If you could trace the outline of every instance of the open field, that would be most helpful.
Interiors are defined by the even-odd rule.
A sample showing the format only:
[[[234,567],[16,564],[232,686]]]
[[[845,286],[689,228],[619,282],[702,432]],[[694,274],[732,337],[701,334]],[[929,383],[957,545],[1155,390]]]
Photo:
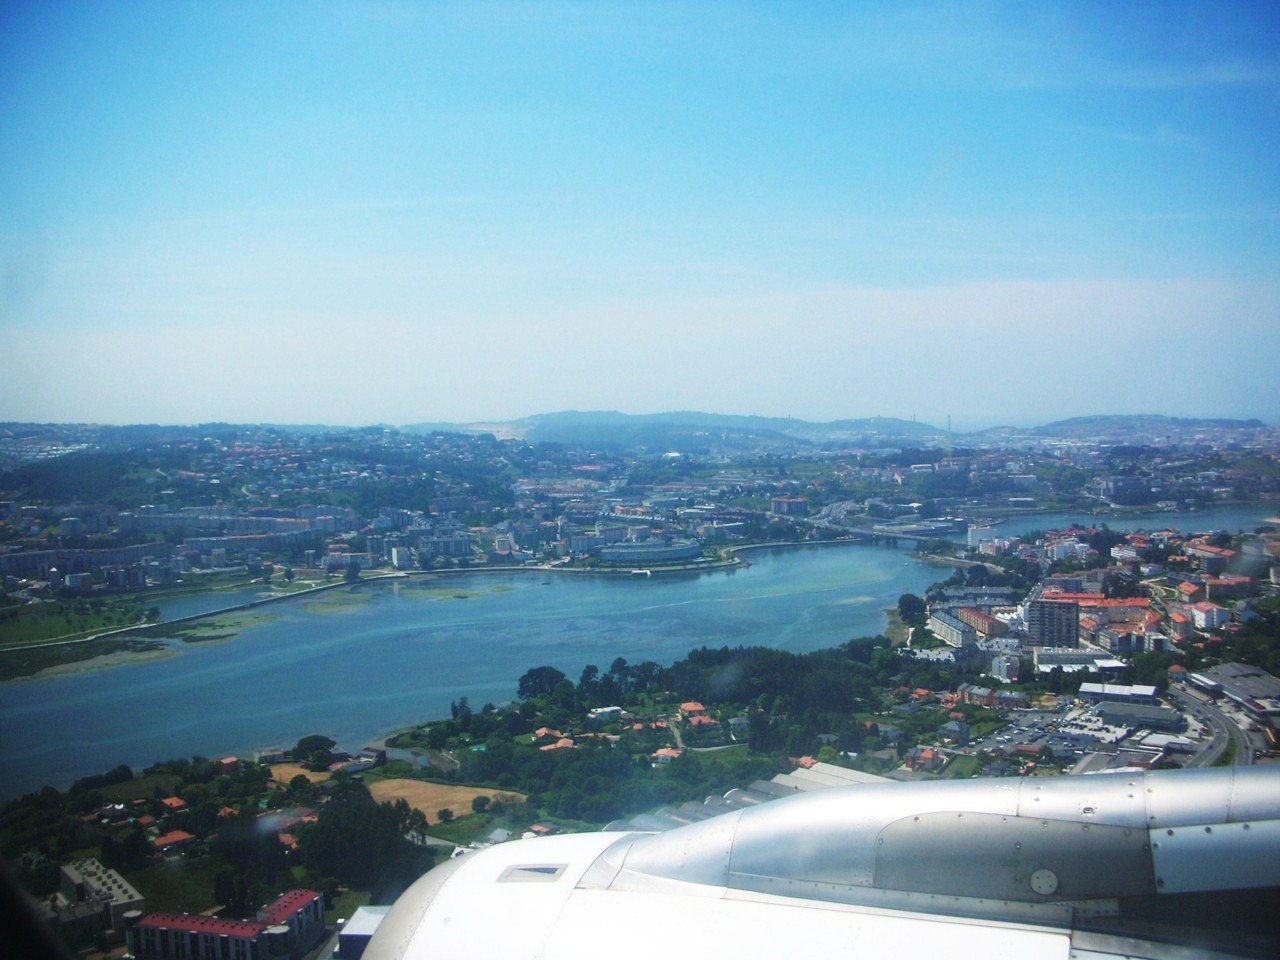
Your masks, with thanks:
[[[491,788],[479,788],[402,779],[376,782],[369,786],[370,791],[377,802],[393,802],[402,798],[412,807],[422,811],[432,822],[436,821],[438,810],[445,808],[451,809],[459,817],[470,813],[472,800],[477,796],[494,796],[500,793],[518,797],[522,802],[525,798],[523,794]]]
[[[329,771],[309,771],[304,765],[297,763],[279,763],[270,766],[272,778],[280,783],[287,784],[297,775],[304,775],[311,783],[322,782],[329,779],[330,775]]]

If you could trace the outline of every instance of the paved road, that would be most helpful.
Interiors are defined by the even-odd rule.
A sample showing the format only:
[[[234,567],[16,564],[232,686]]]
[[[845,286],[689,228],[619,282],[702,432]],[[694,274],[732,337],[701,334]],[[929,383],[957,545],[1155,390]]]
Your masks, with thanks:
[[[1186,765],[1192,767],[1212,766],[1226,750],[1228,742],[1234,740],[1236,747],[1233,765],[1249,765],[1254,763],[1254,747],[1246,731],[1242,730],[1232,719],[1214,706],[1190,694],[1171,688],[1167,694],[1169,698],[1209,724],[1213,731],[1213,739],[1209,747],[1199,752]]]

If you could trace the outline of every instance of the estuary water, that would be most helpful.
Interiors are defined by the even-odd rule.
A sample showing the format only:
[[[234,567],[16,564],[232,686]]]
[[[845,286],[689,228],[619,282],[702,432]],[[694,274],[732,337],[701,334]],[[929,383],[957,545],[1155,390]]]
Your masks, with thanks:
[[[170,641],[169,656],[67,675],[12,682],[0,687],[0,800],[51,784],[63,789],[75,778],[126,763],[138,768],[163,759],[196,755],[217,756],[291,744],[306,734],[324,733],[353,750],[396,729],[448,714],[451,701],[465,696],[474,707],[514,699],[519,677],[532,666],[552,665],[576,681],[587,663],[606,670],[615,657],[668,664],[700,646],[759,645],[804,652],[883,632],[886,611],[904,591],[918,593],[950,571],[921,563],[903,549],[853,544],[751,550],[749,568],[681,577],[600,578],[520,572],[370,583],[255,608],[235,639],[188,643]],[[195,611],[175,600],[165,610],[168,619]],[[252,599],[223,595],[222,604]]]
[[[474,707],[513,699],[520,675],[533,666],[552,665],[576,681],[586,663],[606,670],[615,657],[668,664],[701,645],[761,645],[804,653],[884,630],[886,609],[905,591],[920,594],[951,571],[922,563],[903,549],[852,544],[749,551],[750,568],[675,578],[597,578],[522,571],[362,584],[252,609],[234,639],[194,643],[170,641],[166,657],[0,685],[0,801],[51,784],[63,789],[74,779],[124,763],[138,768],[163,759],[196,755],[217,756],[291,744],[306,734],[324,733],[353,750],[394,730],[447,714],[451,702],[465,695]],[[1006,536],[1079,522],[1107,522],[1112,528],[1251,529],[1277,507],[1221,507],[1197,513],[1114,516],[1039,515],[1013,518],[995,529]],[[251,587],[239,592],[171,599],[160,604],[167,620],[246,602],[261,594]]]

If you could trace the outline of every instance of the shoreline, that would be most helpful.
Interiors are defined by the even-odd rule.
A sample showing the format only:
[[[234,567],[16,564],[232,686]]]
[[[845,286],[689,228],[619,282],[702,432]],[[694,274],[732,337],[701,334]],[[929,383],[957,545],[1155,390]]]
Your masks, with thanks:
[[[776,541],[724,546],[720,558],[704,562],[629,568],[575,568],[556,563],[525,566],[478,566],[438,570],[394,571],[369,575],[354,581],[340,580],[318,583],[307,577],[300,578],[314,585],[275,593],[265,584],[264,594],[244,602],[178,618],[108,629],[83,637],[49,640],[13,646],[0,646],[0,663],[6,653],[23,653],[44,649],[91,645],[100,639],[119,638],[159,639],[176,626],[299,598],[304,598],[340,588],[391,581],[412,584],[437,582],[444,584],[463,576],[557,575],[621,580],[659,578],[691,577],[720,572],[729,573],[752,566],[748,556],[752,551],[850,545],[872,545],[866,531],[851,530],[849,535],[818,540]],[[7,677],[0,684],[52,678],[86,670],[104,669],[145,656],[112,650],[97,654],[86,648],[86,655],[71,663],[54,664],[31,673]],[[1092,503],[1080,511],[1080,520],[1110,516],[1192,518],[1202,515],[1196,510],[1159,510],[1147,505],[1128,509]],[[1001,521],[1072,512],[1056,506],[1006,510]],[[912,550],[915,557],[925,564],[964,567],[971,563]],[[1248,507],[1270,508],[1275,500],[1212,503],[1205,509]],[[166,590],[165,599],[216,594],[220,589]]]

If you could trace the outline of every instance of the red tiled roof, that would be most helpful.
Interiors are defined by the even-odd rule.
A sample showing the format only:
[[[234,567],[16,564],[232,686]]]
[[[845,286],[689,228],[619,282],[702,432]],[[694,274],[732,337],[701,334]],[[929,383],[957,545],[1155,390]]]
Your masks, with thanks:
[[[176,844],[191,841],[195,839],[194,835],[182,830],[175,830],[156,838],[153,842],[153,846],[157,849],[162,849],[165,847]]]
[[[314,891],[303,889],[294,889],[286,892],[262,909],[257,916],[264,922],[270,924],[280,924],[307,905],[319,898],[320,894]]]
[[[139,923],[140,927],[177,930],[194,933],[205,933],[243,938],[253,938],[262,934],[267,928],[268,924],[252,921],[210,917],[201,915],[175,914],[151,914],[143,917]]]

